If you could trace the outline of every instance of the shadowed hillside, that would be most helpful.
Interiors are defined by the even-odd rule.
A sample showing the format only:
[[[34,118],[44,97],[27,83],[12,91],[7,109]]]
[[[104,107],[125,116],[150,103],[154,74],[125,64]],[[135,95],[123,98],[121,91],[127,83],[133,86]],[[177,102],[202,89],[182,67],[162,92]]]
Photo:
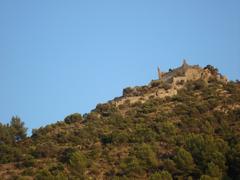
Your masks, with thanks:
[[[151,81],[147,86],[125,88],[122,96],[103,104],[98,104],[94,110],[87,114],[81,115],[77,113],[67,116],[63,121],[33,130],[32,137],[26,137],[26,129],[23,122],[17,117],[13,117],[11,123],[6,125],[0,124],[0,178],[5,179],[83,179],[148,179],[152,180],[191,179],[200,179],[204,180],[217,179],[240,179],[240,83],[231,81],[219,73],[217,69],[210,65],[203,68],[196,66],[191,66],[184,62],[182,66],[165,73],[158,70],[159,79]]]

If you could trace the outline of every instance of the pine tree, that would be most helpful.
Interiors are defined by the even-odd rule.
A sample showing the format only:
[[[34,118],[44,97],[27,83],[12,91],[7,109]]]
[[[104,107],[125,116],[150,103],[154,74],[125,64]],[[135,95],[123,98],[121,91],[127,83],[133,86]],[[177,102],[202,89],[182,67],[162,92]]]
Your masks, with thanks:
[[[17,116],[13,116],[10,123],[10,127],[13,134],[15,138],[15,141],[19,141],[25,139],[27,136],[27,129],[24,125],[24,121],[23,123],[20,118]]]

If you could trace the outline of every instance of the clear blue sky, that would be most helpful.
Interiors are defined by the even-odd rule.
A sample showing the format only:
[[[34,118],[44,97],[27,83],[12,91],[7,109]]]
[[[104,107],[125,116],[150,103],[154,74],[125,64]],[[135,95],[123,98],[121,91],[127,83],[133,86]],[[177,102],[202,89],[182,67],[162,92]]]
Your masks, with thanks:
[[[173,1],[169,0],[106,0],[75,0],[41,0],[37,1],[29,0],[0,0],[0,122],[8,123],[12,115],[19,115],[30,129],[38,127],[61,120],[67,115],[75,112],[86,113],[95,107],[97,103],[101,103],[121,95],[123,88],[128,86],[143,85],[156,78],[156,69],[158,65],[164,70],[180,65],[183,58],[187,58],[190,64],[199,64],[203,66],[210,64],[215,66],[232,80],[239,79],[240,75],[240,0],[177,0]]]

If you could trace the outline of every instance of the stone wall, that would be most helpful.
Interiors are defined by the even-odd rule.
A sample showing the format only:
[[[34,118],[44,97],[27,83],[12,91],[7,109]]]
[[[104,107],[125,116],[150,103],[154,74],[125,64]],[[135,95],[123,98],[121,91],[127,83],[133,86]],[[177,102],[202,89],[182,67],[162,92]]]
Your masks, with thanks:
[[[194,68],[190,68],[186,70],[185,75],[186,79],[189,80],[197,80],[201,78],[201,75],[203,70],[202,69]]]
[[[210,78],[215,78],[220,81],[225,82],[227,82],[227,79],[223,76],[219,74],[215,75],[212,74],[210,70],[206,68],[202,68],[197,65],[193,66],[188,65],[185,63],[181,67],[168,71],[170,72],[164,73],[160,72],[160,69],[158,69],[159,80],[153,80],[148,86],[144,86],[124,89],[123,94],[123,96],[118,98],[113,101],[116,105],[117,106],[124,104],[125,102],[129,102],[130,104],[138,102],[144,102],[150,98],[155,97],[164,98],[164,97],[176,95],[178,90],[184,87],[184,84],[188,81],[193,81],[201,79],[205,81],[206,83],[208,82]]]

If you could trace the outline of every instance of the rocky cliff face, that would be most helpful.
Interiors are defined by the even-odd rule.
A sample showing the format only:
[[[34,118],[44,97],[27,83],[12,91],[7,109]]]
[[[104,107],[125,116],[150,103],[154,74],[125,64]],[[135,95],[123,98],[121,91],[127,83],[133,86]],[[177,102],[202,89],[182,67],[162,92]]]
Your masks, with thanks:
[[[142,102],[142,103],[151,98],[159,97],[160,98],[164,98],[164,97],[176,95],[178,90],[184,87],[185,83],[189,81],[203,80],[206,83],[214,79],[223,83],[227,83],[227,78],[219,73],[217,69],[209,65],[203,68],[198,65],[188,65],[185,60],[181,66],[174,69],[170,69],[169,72],[163,73],[165,72],[160,72],[160,68],[158,71],[159,79],[151,81],[148,86],[136,87],[130,87],[123,90],[123,96],[116,98],[111,102],[117,106],[122,105],[125,103],[130,103],[130,104],[138,102]]]

